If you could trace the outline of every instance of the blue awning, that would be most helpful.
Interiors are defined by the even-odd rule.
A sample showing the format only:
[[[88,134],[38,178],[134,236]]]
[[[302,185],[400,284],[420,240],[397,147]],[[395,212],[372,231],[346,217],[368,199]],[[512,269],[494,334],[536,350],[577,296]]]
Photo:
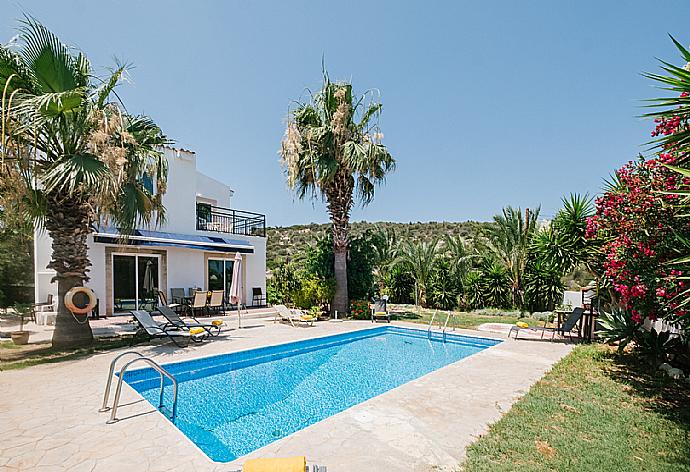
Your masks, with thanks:
[[[199,235],[192,235],[146,230],[135,230],[132,234],[125,236],[113,228],[99,228],[94,235],[94,241],[99,243],[114,244],[124,244],[132,246],[153,246],[176,247],[216,252],[233,253],[254,253],[254,246],[247,241],[237,240],[222,237]]]

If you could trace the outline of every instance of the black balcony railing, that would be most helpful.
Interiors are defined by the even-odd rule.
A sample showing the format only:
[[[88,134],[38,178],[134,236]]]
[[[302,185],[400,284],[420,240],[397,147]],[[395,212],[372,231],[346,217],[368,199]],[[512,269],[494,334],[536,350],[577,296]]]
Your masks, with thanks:
[[[196,226],[197,230],[252,236],[257,236],[266,237],[266,232],[265,215],[256,213],[213,206],[208,204],[201,203],[197,203],[196,212],[197,218],[197,222]]]

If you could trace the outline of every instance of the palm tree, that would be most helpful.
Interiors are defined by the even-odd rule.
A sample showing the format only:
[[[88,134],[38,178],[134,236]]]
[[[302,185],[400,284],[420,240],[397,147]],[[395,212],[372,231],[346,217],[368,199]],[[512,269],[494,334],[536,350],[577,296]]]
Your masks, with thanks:
[[[538,231],[534,236],[531,247],[538,259],[556,269],[563,275],[582,265],[592,272],[591,266],[597,254],[597,243],[591,239],[586,238],[587,219],[595,214],[592,198],[586,195],[572,194],[563,199],[563,208],[559,210],[550,226]]]
[[[148,117],[127,115],[111,97],[127,67],[119,66],[104,80],[95,78],[87,57],[64,44],[41,24],[28,17],[21,23],[17,44],[0,44],[0,80],[2,120],[0,178],[2,188],[11,188],[12,192],[3,192],[0,206],[22,214],[47,231],[52,239],[52,259],[47,268],[55,269],[58,288],[58,311],[52,345],[59,348],[91,344],[93,337],[89,324],[74,317],[63,304],[66,291],[88,281],[87,237],[98,223],[112,224],[127,233],[139,223],[162,222],[165,214],[160,198],[165,191],[166,161],[156,147],[168,142],[160,130]],[[156,181],[157,193],[153,196],[142,183],[145,174]]]
[[[392,228],[380,229],[374,236],[373,241],[374,241],[373,248],[375,261],[374,268],[374,272],[380,291],[383,290],[386,282],[389,278],[390,273],[393,268],[399,252],[399,246],[397,234]]]
[[[383,182],[387,173],[394,169],[395,162],[385,146],[380,142],[382,135],[379,131],[377,120],[382,108],[381,103],[369,98],[369,94],[358,97],[353,94],[352,84],[344,82],[331,82],[326,72],[321,90],[311,95],[309,102],[299,104],[290,112],[285,135],[281,147],[282,162],[286,170],[288,186],[302,199],[308,196],[313,199],[320,198],[326,201],[332,225],[336,287],[332,309],[344,313],[348,312],[347,259],[349,243],[349,216],[356,195],[363,206],[373,201],[375,186]]]
[[[488,231],[487,247],[493,255],[506,269],[511,282],[512,299],[515,306],[523,306],[523,286],[522,279],[527,263],[531,240],[537,229],[537,225],[540,209],[533,211],[526,209],[524,215],[520,208],[515,209],[509,206],[503,209],[502,214],[494,216],[494,224]]]
[[[438,239],[431,242],[417,242],[407,241],[402,248],[399,260],[411,273],[416,283],[417,297],[418,302],[422,307],[426,306],[426,295],[432,272],[436,264],[438,255],[437,253]]]
[[[458,281],[459,288],[463,288],[463,284],[466,277],[472,267],[471,261],[479,256],[473,253],[473,251],[466,239],[459,236],[446,235],[445,240],[445,249],[449,260],[451,273],[454,279]]]

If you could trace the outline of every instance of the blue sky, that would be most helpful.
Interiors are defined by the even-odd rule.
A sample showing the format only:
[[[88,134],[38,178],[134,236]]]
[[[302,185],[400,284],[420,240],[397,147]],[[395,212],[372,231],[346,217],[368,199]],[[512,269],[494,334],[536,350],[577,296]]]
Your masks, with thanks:
[[[541,207],[543,215],[552,215],[559,206],[561,196],[570,192],[599,192],[603,178],[642,150],[653,124],[641,118],[640,100],[659,94],[639,72],[658,70],[655,57],[680,62],[667,32],[684,44],[690,44],[690,1],[666,0],[662,9],[647,0],[621,2],[485,1],[412,2],[238,1],[69,1],[51,2],[0,0],[0,42],[12,37],[22,11],[30,12],[68,43],[81,48],[101,70],[113,64],[115,58],[134,64],[130,82],[119,89],[130,112],[150,114],[179,146],[197,151],[200,170],[228,183],[236,190],[234,207],[266,213],[270,226],[328,221],[324,204],[296,201],[285,185],[277,154],[291,100],[301,98],[306,87],[315,89],[320,85],[322,55],[332,78],[352,80],[356,90],[379,89],[384,108],[380,123],[387,144],[399,164],[370,206],[353,210],[353,220],[424,221],[488,220],[505,205]]]

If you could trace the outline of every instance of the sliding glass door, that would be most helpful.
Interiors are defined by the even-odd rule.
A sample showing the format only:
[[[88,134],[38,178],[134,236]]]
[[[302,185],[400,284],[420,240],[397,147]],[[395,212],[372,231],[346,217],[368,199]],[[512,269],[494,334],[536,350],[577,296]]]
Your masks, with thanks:
[[[208,259],[207,276],[207,284],[208,290],[224,290],[226,299],[228,295],[232,281],[233,267],[234,261],[230,259]]]
[[[157,294],[159,285],[159,255],[128,255],[114,254],[112,267],[113,273],[113,296],[115,313],[125,313],[132,310],[141,309],[152,310],[157,303]]]

